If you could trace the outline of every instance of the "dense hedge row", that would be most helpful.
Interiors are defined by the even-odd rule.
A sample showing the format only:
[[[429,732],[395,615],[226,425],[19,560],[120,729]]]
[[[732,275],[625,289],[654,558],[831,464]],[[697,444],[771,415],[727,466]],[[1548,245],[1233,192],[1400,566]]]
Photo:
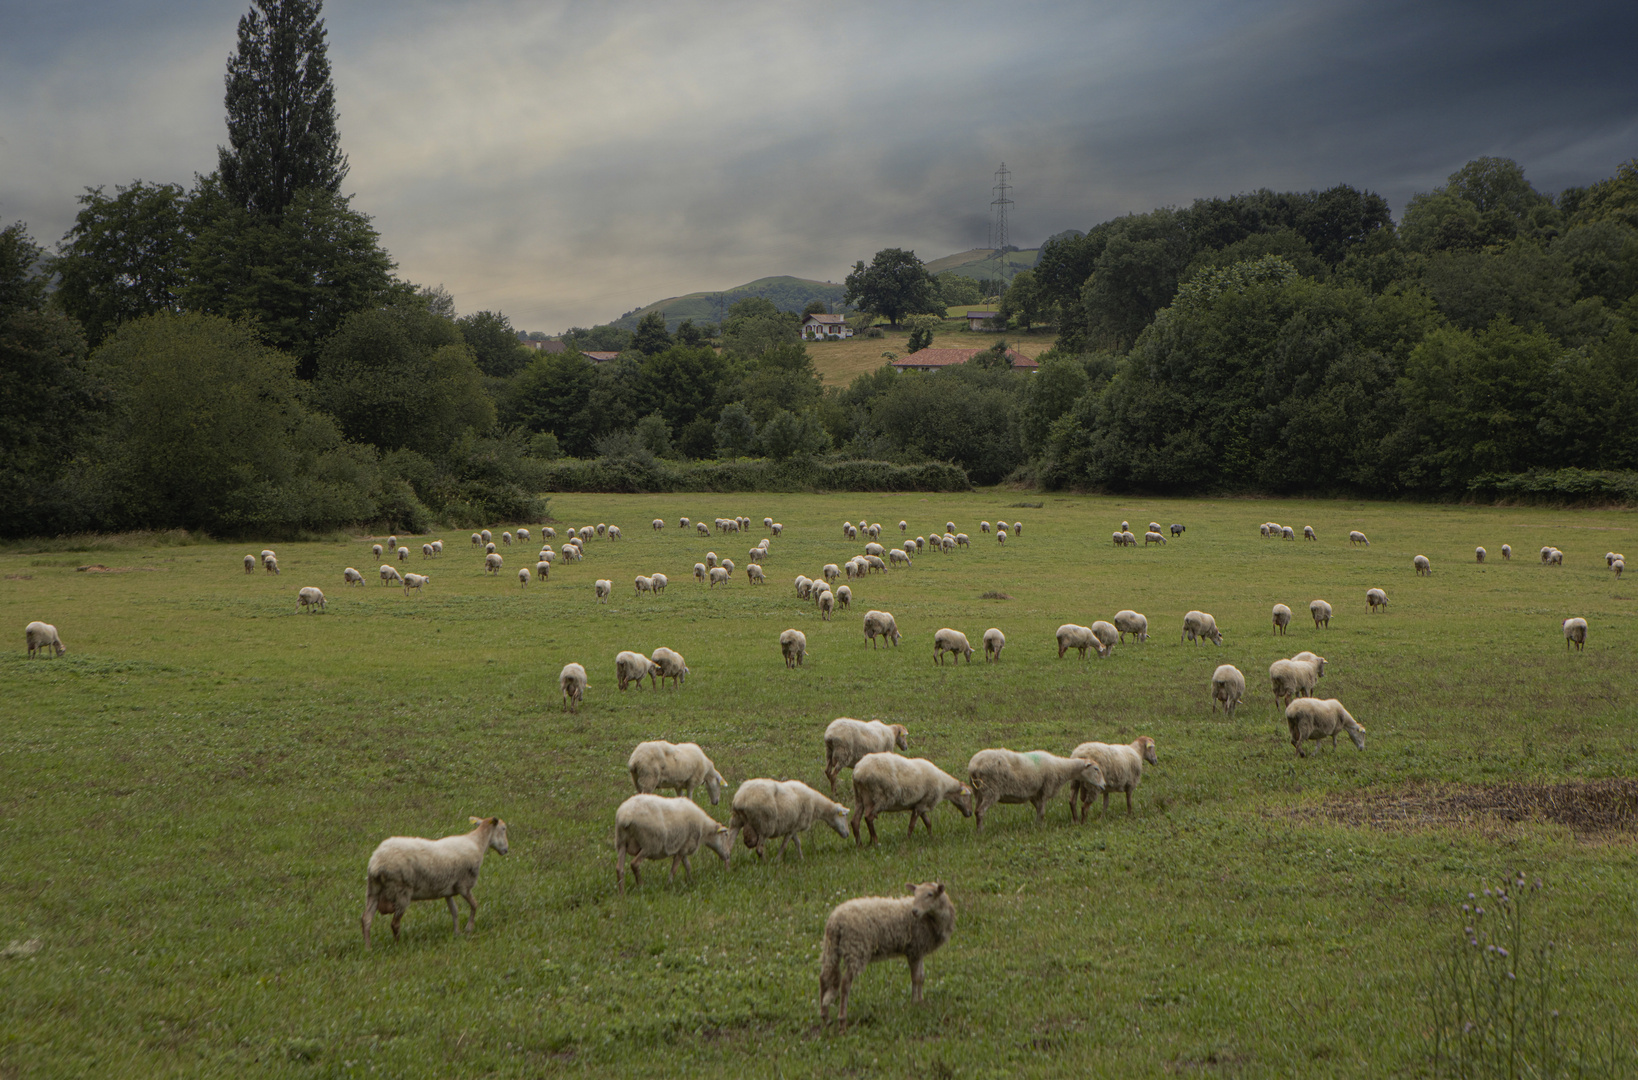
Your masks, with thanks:
[[[1470,494],[1475,500],[1546,505],[1595,505],[1633,507],[1638,506],[1638,471],[1599,471],[1568,468],[1557,470],[1536,470],[1512,475],[1492,474],[1479,477],[1470,486]]]
[[[727,461],[676,462],[635,458],[565,459],[550,463],[544,470],[544,491],[590,493],[744,492],[905,491],[954,492],[971,490],[968,474],[957,466],[941,463],[902,465],[878,461],[809,459],[775,462],[764,458]]]

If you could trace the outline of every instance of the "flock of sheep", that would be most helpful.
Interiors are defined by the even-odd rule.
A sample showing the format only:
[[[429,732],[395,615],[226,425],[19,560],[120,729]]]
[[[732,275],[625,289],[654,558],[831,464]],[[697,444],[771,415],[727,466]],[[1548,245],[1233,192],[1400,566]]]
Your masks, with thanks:
[[[700,786],[716,806],[727,783],[697,743],[643,742],[634,749],[626,765],[636,791],[616,810],[616,883],[623,894],[627,868],[638,885],[643,861],[668,857],[691,880],[690,856],[706,846],[728,866],[737,839],[763,859],[768,841],[793,842],[802,856],[801,835],[820,822],[860,846],[864,830],[875,844],[880,814],[907,812],[909,838],[920,820],[930,834],[932,810],[947,801],[982,830],[985,817],[997,804],[1030,804],[1041,822],[1048,802],[1067,788],[1071,820],[1085,823],[1091,802],[1124,793],[1129,813],[1145,764],[1158,764],[1155,741],[1144,735],[1129,744],[1081,743],[1066,756],[987,747],[971,757],[965,783],[925,758],[908,758],[909,732],[902,725],[838,717],[824,731],[827,795],[796,779],[749,778],[735,789],[725,825],[693,801]],[[849,985],[869,961],[903,955],[910,966],[913,1000],[921,999],[924,958],[951,937],[955,909],[942,882],[908,885],[908,896],[851,899],[833,910],[825,925],[821,961],[821,1012],[826,1023],[833,1003],[845,1028]],[[394,937],[411,902],[444,898],[459,934],[457,895],[469,905],[468,932],[474,930],[478,905],[472,893],[487,851],[508,852],[506,823],[497,817],[473,818],[471,832],[435,840],[395,836],[381,842],[369,858],[362,932],[368,946],[375,914],[391,915]],[[850,582],[912,562],[927,549],[947,554],[972,543],[948,521],[942,533],[905,539],[897,548],[883,548],[880,523],[843,523],[844,539],[867,538],[862,554],[794,580],[797,597],[813,603],[824,621],[853,602]],[[1284,713],[1296,753],[1306,757],[1305,744],[1345,733],[1362,752],[1365,730],[1338,700],[1314,697],[1327,660],[1309,651],[1269,665],[1270,690]],[[1124,609],[1088,627],[1066,622],[1055,633],[1060,660],[1071,650],[1108,658],[1116,644],[1149,640],[1148,618]],[[517,571],[521,586],[547,578],[556,559],[579,563],[591,538],[622,539],[618,525],[568,528],[555,551],[556,529],[543,526],[535,566]],[[680,689],[690,671],[680,653],[663,645],[648,656],[623,650],[615,658],[617,687],[670,680]],[[1210,678],[1211,706],[1232,717],[1247,692],[1243,672],[1223,663]],[[903,640],[892,613],[871,609],[863,617],[864,635],[874,648]],[[973,658],[966,634],[946,626],[933,633],[933,660]],[[571,661],[558,676],[565,709],[577,710],[589,685],[585,666]],[[67,652],[54,626],[32,621],[24,630],[30,657]],[[1223,643],[1212,614],[1190,611],[1184,616],[1180,641]],[[763,563],[784,525],[764,517],[769,535],[748,551],[747,581],[765,584]],[[730,582],[736,564],[709,551],[692,576],[713,588]],[[377,570],[383,585],[399,584],[407,595],[428,585],[432,575],[403,572],[389,562]],[[779,634],[786,667],[802,667],[807,654],[806,634],[793,628]],[[483,550],[485,572],[498,575],[505,562],[490,529],[471,534],[471,544]],[[243,558],[245,573],[280,574],[276,553],[270,549]],[[1144,544],[1165,543],[1184,534],[1185,525],[1149,522]],[[297,592],[298,610],[327,611],[323,590],[306,585]],[[1573,617],[1562,622],[1567,647],[1585,647],[1587,620]],[[985,661],[999,661],[1007,641],[999,627],[983,633]],[[658,572],[634,578],[636,595],[663,593],[669,578]],[[1329,628],[1334,608],[1318,598],[1308,605],[1316,629]],[[853,809],[835,801],[837,777],[852,769]],[[1285,603],[1272,607],[1273,634],[1285,635],[1294,613]],[[751,518],[716,518],[718,532],[738,535],[752,528]],[[1264,538],[1295,540],[1298,530],[1269,521],[1259,527]],[[529,527],[499,533],[501,547],[530,543]],[[1386,592],[1372,587],[1365,596],[1371,613],[1387,610]],[[1564,553],[1550,546],[1541,548],[1542,564],[1561,567]],[[411,554],[393,535],[385,547],[401,565]],[[1113,534],[1117,547],[1136,545],[1128,521]],[[421,545],[423,561],[443,556],[442,540]],[[679,527],[709,538],[712,528],[682,517]],[[1618,578],[1624,570],[1624,556],[1610,551],[1605,562]],[[593,588],[600,602],[612,594],[612,581],[597,578]],[[1432,574],[1431,561],[1419,554],[1411,562],[1417,575]],[[344,585],[363,586],[363,574],[346,566]],[[1009,525],[993,526],[996,542],[1006,544]],[[1369,546],[1368,537],[1354,530],[1349,543]],[[1313,527],[1303,527],[1304,540],[1318,541]],[[1022,536],[1023,522],[1013,522],[1010,536]]]

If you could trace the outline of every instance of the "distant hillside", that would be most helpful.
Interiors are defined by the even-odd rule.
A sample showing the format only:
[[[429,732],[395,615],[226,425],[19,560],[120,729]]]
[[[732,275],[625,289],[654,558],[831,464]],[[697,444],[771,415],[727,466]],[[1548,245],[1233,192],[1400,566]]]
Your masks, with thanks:
[[[764,277],[721,292],[698,292],[668,298],[628,312],[613,321],[613,325],[634,331],[641,318],[651,312],[663,312],[668,330],[673,331],[686,318],[698,323],[720,323],[735,302],[750,298],[767,298],[781,311],[799,312],[812,301],[819,300],[830,305],[832,311],[843,312],[842,299],[846,289],[843,285],[786,276]]]
[[[976,279],[1000,279],[1008,281],[1020,271],[1034,268],[1039,256],[1039,249],[1020,250],[998,254],[992,249],[975,249],[936,260],[927,264],[928,270],[935,274],[947,271]]]

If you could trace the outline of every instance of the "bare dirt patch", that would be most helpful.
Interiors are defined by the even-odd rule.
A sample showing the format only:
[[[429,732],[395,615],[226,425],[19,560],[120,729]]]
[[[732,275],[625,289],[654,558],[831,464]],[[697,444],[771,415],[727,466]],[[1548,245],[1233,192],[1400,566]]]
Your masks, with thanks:
[[[1523,783],[1488,786],[1445,784],[1421,784],[1388,790],[1372,790],[1339,794],[1328,798],[1319,811],[1328,818],[1343,824],[1388,829],[1445,826],[1494,827],[1503,823],[1541,822],[1567,826],[1580,838],[1638,832],[1638,779],[1609,779],[1548,784]]]

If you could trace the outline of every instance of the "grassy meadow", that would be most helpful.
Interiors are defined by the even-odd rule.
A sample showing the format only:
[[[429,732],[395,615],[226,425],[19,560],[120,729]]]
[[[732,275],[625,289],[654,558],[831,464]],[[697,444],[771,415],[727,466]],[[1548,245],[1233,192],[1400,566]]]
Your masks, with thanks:
[[[899,359],[908,355],[908,329],[893,330],[883,324],[884,337],[873,339],[857,336],[843,340],[806,342],[805,346],[823,382],[827,385],[845,386],[859,375],[872,372],[888,361],[882,354],[892,351]],[[1005,337],[1010,347],[1022,354],[1034,358],[1050,349],[1057,335],[1052,330],[1040,330],[1030,333],[1009,332],[1005,334],[969,331],[965,320],[947,322],[944,326],[953,328],[935,331],[932,348],[989,348],[1001,337]]]
[[[422,596],[380,586],[366,538],[308,543],[46,544],[0,548],[0,622],[13,637],[0,660],[0,1076],[849,1076],[1425,1076],[1429,958],[1458,930],[1457,898],[1515,869],[1549,884],[1537,912],[1565,971],[1555,1003],[1571,1032],[1638,1040],[1638,869],[1632,832],[1594,830],[1567,814],[1448,812],[1473,785],[1558,784],[1638,775],[1638,582],[1615,581],[1602,554],[1637,549],[1634,513],[1245,500],[1177,501],[1025,495],[993,490],[960,495],[556,496],[553,524],[619,523],[625,539],[588,541],[586,559],[522,590],[514,576],[538,545],[507,548],[504,575],[490,578],[464,532],[444,532],[445,555],[425,568],[414,536],[409,569],[433,574]],[[691,887],[651,862],[641,888],[616,896],[611,838],[631,746],[647,738],[699,741],[729,781],[794,776],[824,790],[822,729],[839,715],[906,723],[912,750],[960,777],[979,748],[1051,749],[1152,735],[1159,749],[1134,802],[1076,827],[1059,797],[1039,827],[1029,806],[997,807],[982,838],[948,805],[907,844],[903,814],[884,817],[873,849],[815,830],[803,861],[696,855]],[[927,1002],[912,1008],[903,961],[873,965],[855,985],[846,1036],[818,1030],[818,954],[824,917],[839,900],[943,880],[959,911],[954,938],[927,961]],[[379,919],[370,952],[359,933],[368,855],[386,835],[448,836],[480,813],[508,820],[511,854],[484,862],[477,933],[453,937],[441,902],[416,904],[397,943]],[[854,583],[854,607],[826,625],[789,583],[859,551],[839,525],[864,518],[926,536],[953,519],[974,546]],[[1319,696],[1340,698],[1369,731],[1363,754],[1343,741],[1297,760],[1266,685],[1268,663],[1307,648],[1329,658]],[[1153,636],[1100,660],[1056,659],[1055,627],[1142,610]],[[678,649],[693,671],[681,691],[615,690],[616,651]],[[677,530],[678,516],[781,520],[762,588],[745,583],[746,551],[765,531],[708,540]],[[931,636],[940,627],[1007,633],[1002,662],[934,666]],[[1226,661],[1246,673],[1249,697],[1233,721],[1211,710],[1207,680]],[[1188,528],[1166,547],[1114,549],[1109,532],[1155,520]],[[19,631],[32,618],[58,625],[68,656],[27,661]],[[900,648],[873,652],[859,626],[870,607],[893,611],[905,638]],[[556,674],[569,660],[585,663],[592,683],[578,716],[561,711]],[[731,585],[710,590],[689,575],[708,549],[739,563]],[[1214,613],[1224,645],[1179,643],[1184,611]],[[808,634],[807,667],[785,670],[776,638],[788,626]],[[1267,519],[1318,530],[1319,543],[1263,541],[1256,526]],[[1586,651],[1566,652],[1559,622],[1577,614],[1591,623]],[[298,615],[295,590],[316,583],[330,599],[326,614]],[[244,574],[243,554],[277,549],[283,575]],[[635,598],[631,578],[660,570],[672,581],[663,596]],[[1282,601],[1297,613],[1288,638],[1270,636],[1269,608]],[[1003,517],[1025,525],[1003,548],[977,526]],[[1314,597],[1336,606],[1328,632],[1306,618]],[[1563,568],[1543,568],[1535,552],[1549,542],[1566,552]],[[1368,615],[1364,592],[1386,589],[1388,613]],[[342,587],[347,565],[366,573],[365,588]],[[592,580],[607,577],[615,596],[595,603]],[[1432,559],[1432,577],[1412,573],[1413,554]]]

